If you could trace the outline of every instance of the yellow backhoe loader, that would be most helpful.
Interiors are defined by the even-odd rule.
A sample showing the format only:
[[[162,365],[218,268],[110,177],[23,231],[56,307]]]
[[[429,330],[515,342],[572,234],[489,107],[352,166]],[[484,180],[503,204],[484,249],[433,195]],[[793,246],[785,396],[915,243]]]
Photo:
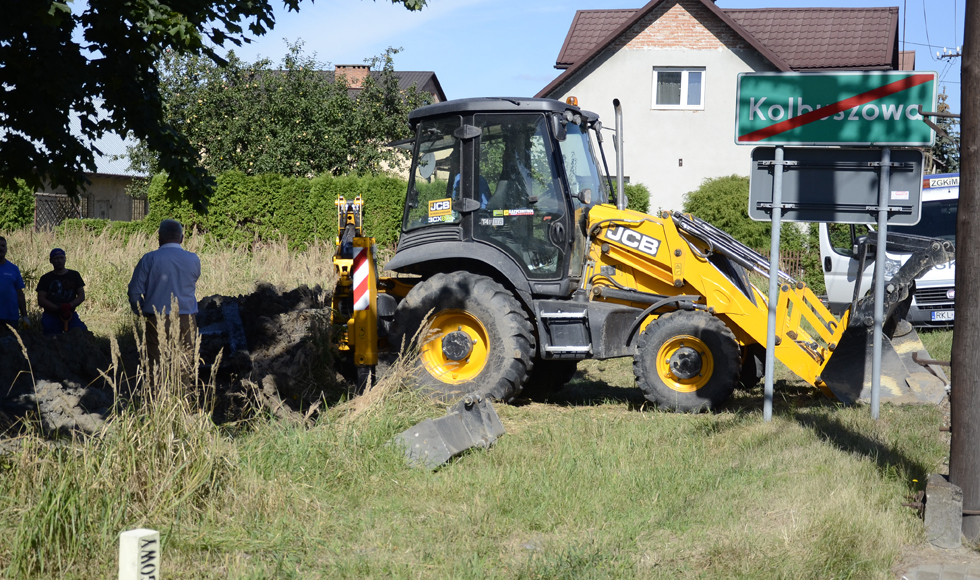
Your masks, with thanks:
[[[557,388],[570,379],[579,360],[632,356],[637,383],[649,400],[664,408],[682,411],[707,410],[727,399],[738,385],[757,384],[767,346],[794,373],[829,396],[850,403],[866,395],[870,383],[868,301],[858,301],[837,320],[804,283],[781,272],[768,272],[768,260],[705,221],[673,211],[654,216],[627,209],[620,182],[614,187],[605,164],[602,126],[597,116],[574,105],[546,99],[482,98],[448,101],[419,109],[410,114],[412,163],[399,243],[385,269],[400,276],[378,277],[373,240],[361,230],[362,199],[338,200],[337,268],[341,280],[333,299],[337,320],[344,326],[339,346],[364,382],[370,379],[382,353],[396,353],[426,325],[418,340],[420,385],[445,399],[478,394],[509,402],[526,386]],[[919,239],[917,258],[908,262],[886,287],[887,338],[885,346],[882,397],[932,399],[945,385],[921,367],[913,367],[910,356],[923,348],[913,330],[899,339],[895,322],[910,299],[915,277],[952,257],[952,245],[941,240]],[[775,344],[766,346],[767,298],[750,283],[749,273],[780,278]]]

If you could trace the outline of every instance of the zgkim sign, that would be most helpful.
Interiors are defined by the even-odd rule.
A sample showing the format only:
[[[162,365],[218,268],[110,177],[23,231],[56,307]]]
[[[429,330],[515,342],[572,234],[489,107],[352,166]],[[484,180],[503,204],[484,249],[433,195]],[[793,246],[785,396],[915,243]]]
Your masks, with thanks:
[[[924,122],[920,111],[934,111],[936,104],[936,72],[895,71],[891,72],[775,73],[742,73],[738,75],[736,143],[758,145],[854,145],[877,146],[932,146],[936,135]]]

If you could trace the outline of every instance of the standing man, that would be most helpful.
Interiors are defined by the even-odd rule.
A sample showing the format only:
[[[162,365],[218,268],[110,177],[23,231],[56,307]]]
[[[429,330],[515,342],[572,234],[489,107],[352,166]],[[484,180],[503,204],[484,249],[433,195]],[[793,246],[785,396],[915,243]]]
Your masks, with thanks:
[[[4,237],[0,237],[0,333],[6,329],[6,324],[16,329],[18,322],[18,312],[21,326],[26,328],[29,323],[27,316],[26,300],[24,293],[25,284],[18,267],[6,259],[7,249],[7,242]]]
[[[196,333],[195,315],[198,311],[196,297],[196,284],[201,272],[200,260],[196,254],[183,249],[181,245],[184,238],[183,227],[177,220],[165,219],[160,224],[158,233],[159,249],[145,254],[136,266],[128,288],[129,301],[134,312],[147,318],[146,332],[148,353],[152,361],[158,361],[160,356],[156,314],[170,315],[172,298],[177,300],[181,340],[192,347]],[[165,331],[169,330],[169,316],[163,322]]]
[[[79,272],[65,268],[66,254],[63,249],[55,248],[49,253],[49,260],[52,265],[52,271],[42,275],[37,287],[38,303],[43,310],[41,325],[45,335],[67,332],[69,328],[78,328],[87,329],[75,310],[85,299],[84,283]]]

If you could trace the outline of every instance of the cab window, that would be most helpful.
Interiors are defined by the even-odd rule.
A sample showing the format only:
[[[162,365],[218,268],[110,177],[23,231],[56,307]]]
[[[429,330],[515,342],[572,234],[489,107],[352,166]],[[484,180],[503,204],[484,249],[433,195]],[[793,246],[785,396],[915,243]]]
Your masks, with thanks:
[[[867,236],[869,229],[867,225],[859,224],[827,223],[830,242],[834,252],[840,255],[850,257],[854,256],[854,247],[863,237]]]
[[[427,226],[442,224],[458,224],[462,217],[452,206],[453,190],[457,183],[460,172],[460,141],[454,136],[454,132],[460,125],[460,117],[421,122],[418,129],[414,163],[415,170],[410,178],[403,224],[403,230],[408,231]]]
[[[531,279],[558,279],[565,262],[566,227],[564,218],[566,211],[545,114],[502,115],[475,115],[474,122],[481,130],[480,143],[479,192],[480,210],[475,214],[474,236],[495,245],[515,258]]]

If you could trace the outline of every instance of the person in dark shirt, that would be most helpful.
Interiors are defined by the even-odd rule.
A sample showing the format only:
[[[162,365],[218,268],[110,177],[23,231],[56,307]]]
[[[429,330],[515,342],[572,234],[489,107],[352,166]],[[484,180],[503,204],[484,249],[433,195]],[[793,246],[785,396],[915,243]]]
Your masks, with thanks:
[[[70,328],[81,328],[87,330],[86,326],[80,319],[75,309],[85,300],[84,283],[79,273],[66,268],[66,255],[63,249],[55,248],[50,252],[49,259],[53,269],[41,277],[37,287],[38,303],[43,310],[41,321],[42,328],[45,335],[55,334],[65,332]]]

